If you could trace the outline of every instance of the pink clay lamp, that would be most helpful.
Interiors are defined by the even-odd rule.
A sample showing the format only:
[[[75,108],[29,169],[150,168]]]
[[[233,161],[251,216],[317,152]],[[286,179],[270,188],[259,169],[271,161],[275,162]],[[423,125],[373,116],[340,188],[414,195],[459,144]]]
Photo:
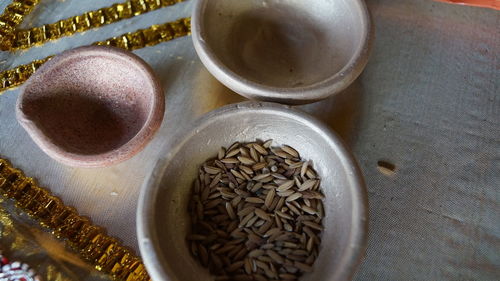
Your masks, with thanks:
[[[165,107],[163,91],[152,70],[144,61],[132,53],[111,47],[95,46],[87,46],[67,51],[53,58],[34,73],[24,86],[18,99],[16,114],[18,120],[38,146],[53,159],[71,166],[86,167],[97,167],[108,166],[128,159],[144,148],[161,124]]]

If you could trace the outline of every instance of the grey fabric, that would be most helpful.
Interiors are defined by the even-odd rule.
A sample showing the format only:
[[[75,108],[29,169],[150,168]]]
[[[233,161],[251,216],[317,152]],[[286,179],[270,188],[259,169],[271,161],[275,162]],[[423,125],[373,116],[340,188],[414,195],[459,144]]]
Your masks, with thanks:
[[[342,94],[318,103],[300,107],[330,125],[351,147],[362,168],[368,188],[370,204],[369,240],[366,256],[355,276],[355,280],[500,280],[500,62],[500,11],[439,3],[428,0],[367,0],[376,30],[376,38],[370,62],[361,77]],[[82,169],[66,167],[53,161],[40,151],[15,121],[14,108],[19,89],[11,91],[0,97],[0,153],[78,210],[137,250],[135,219],[136,202],[141,183],[157,158],[161,146],[169,141],[178,129],[214,108],[243,99],[225,88],[209,75],[196,56],[190,38],[183,38],[135,52],[152,65],[165,85],[167,104],[164,123],[151,144],[134,158],[116,166],[100,169]],[[193,0],[145,15],[15,54],[0,53],[0,70],[81,45],[190,14]],[[107,5],[118,1],[89,0],[85,1],[69,0],[63,2],[42,0],[42,6],[28,21],[33,24],[45,23]],[[382,174],[376,167],[379,160],[394,164],[397,168],[393,175]]]
[[[367,256],[356,277],[357,280],[500,280],[500,72],[500,12],[491,10],[450,5],[425,1],[367,1],[374,19],[377,35],[373,55],[367,68],[360,80],[361,94],[360,118],[353,149],[360,162],[367,181],[370,203],[370,232]],[[375,169],[376,162],[381,159],[390,161],[398,167],[394,177],[386,177]]]

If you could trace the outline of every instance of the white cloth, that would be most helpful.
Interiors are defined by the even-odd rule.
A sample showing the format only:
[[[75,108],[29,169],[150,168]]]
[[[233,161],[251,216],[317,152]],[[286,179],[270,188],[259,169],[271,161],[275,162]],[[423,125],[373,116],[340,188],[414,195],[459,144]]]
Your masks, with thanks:
[[[370,204],[370,222],[369,241],[366,256],[356,275],[356,280],[500,280],[500,42],[500,11],[439,3],[428,0],[368,0],[376,31],[376,38],[370,62],[361,77],[342,94],[321,102],[301,107],[327,123],[345,139],[360,162],[368,188]],[[151,64],[164,84],[167,104],[164,122],[159,132],[146,149],[127,162],[109,168],[89,169],[71,168],[53,161],[37,147],[15,120],[14,107],[19,90],[9,91],[0,97],[0,154],[62,198],[96,223],[107,228],[110,234],[122,239],[125,244],[137,250],[135,216],[138,193],[143,180],[155,162],[161,147],[180,128],[203,114],[222,105],[243,100],[216,81],[205,69],[197,57],[189,36],[134,52]],[[0,69],[5,69],[72,48],[120,34],[189,15],[194,2],[189,1],[127,20],[15,54],[0,52]],[[44,1],[29,19],[27,24],[39,25],[119,2],[108,0],[67,1]],[[396,174],[388,177],[376,170],[379,159],[396,164]],[[8,1],[1,1],[1,10]]]

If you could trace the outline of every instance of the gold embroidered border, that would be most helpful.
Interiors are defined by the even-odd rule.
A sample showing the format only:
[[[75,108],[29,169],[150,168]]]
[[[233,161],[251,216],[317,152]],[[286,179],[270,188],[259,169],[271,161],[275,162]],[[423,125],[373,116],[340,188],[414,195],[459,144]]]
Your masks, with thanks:
[[[177,38],[185,36],[190,34],[190,18],[185,18],[159,25],[153,25],[148,28],[139,30],[125,34],[102,41],[93,44],[102,45],[113,46],[128,50],[133,50],[143,48],[147,46],[151,46]],[[44,62],[48,61],[52,57],[48,57],[43,59],[34,61],[28,64],[22,65],[6,71],[0,72],[0,95],[7,90],[19,86],[27,80]]]
[[[87,12],[81,15],[71,17],[49,24],[23,30],[17,29],[18,25],[22,22],[25,16],[29,14],[41,0],[15,0],[5,8],[4,12],[0,17],[0,50],[9,51],[20,49],[26,49],[37,45],[41,45],[51,40],[55,40],[65,36],[69,36],[79,32],[83,32],[95,28],[139,15],[184,1],[185,0],[132,0],[96,10]]]
[[[63,239],[80,254],[83,259],[93,264],[95,268],[110,275],[114,280],[135,281],[145,281],[150,279],[141,260],[114,238],[106,235],[105,230],[91,223],[89,219],[78,214],[75,209],[65,206],[59,198],[53,195],[47,190],[38,186],[34,180],[25,176],[20,170],[13,168],[7,160],[0,158],[0,192],[5,196],[14,200],[17,206],[34,218],[39,221],[42,226],[49,228],[56,237]],[[0,50],[9,51],[20,49],[24,49],[66,36],[115,22],[184,1],[185,0],[133,0],[65,19],[57,22],[25,30],[16,30],[17,27],[41,0],[15,0],[7,6],[0,18]],[[175,21],[149,27],[94,43],[96,45],[113,46],[128,50],[133,50],[151,46],[190,34],[190,18],[185,18]],[[7,90],[18,86],[25,82],[40,66],[51,58],[52,56],[0,72],[0,95]]]
[[[25,176],[21,170],[13,168],[7,160],[0,158],[0,192],[6,197],[14,200],[17,206],[34,218],[43,226],[51,230],[56,237],[63,239],[87,261],[94,265],[96,269],[110,275],[113,280],[134,281],[146,281],[150,279],[140,258],[133,254],[131,250],[125,247],[116,239],[106,234],[104,229],[95,225],[87,218],[78,214],[75,209],[64,205],[62,201],[47,190],[41,187],[31,178]]]
[[[77,33],[132,17],[181,2],[186,0],[132,0],[89,12],[53,23],[25,30],[16,30],[17,26],[22,22],[25,16],[29,14],[41,0],[15,0],[5,8],[4,12],[0,17],[0,50],[12,51],[12,50],[29,48],[35,45],[41,45],[48,41]],[[153,25],[148,28],[139,30],[98,42],[93,44],[114,46],[128,50],[133,50],[150,46],[190,34],[190,18],[184,18],[176,21],[158,25]],[[0,95],[7,90],[19,86],[27,80],[44,62],[48,61],[51,57],[47,57],[27,64],[18,66],[12,69],[0,72]]]

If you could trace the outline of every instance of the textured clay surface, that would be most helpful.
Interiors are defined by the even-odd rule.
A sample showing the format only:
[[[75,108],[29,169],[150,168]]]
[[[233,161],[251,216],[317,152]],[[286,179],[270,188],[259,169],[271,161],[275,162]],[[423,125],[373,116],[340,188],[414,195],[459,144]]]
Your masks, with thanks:
[[[91,48],[83,49],[81,56],[73,50],[71,56],[63,57],[37,72],[30,83],[26,87],[18,105],[21,112],[21,123],[27,123],[27,119],[31,125],[25,127],[37,143],[48,146],[57,147],[65,156],[74,155],[98,155],[119,149],[133,139],[149,121],[153,121],[154,125],[148,124],[146,126],[158,127],[161,117],[152,120],[148,120],[153,113],[153,106],[161,95],[157,95],[158,88],[147,71],[135,62],[135,58],[122,57],[105,52],[85,51]],[[138,147],[129,147],[113,156],[108,155],[104,161],[108,164],[114,161],[113,157],[136,153]],[[148,140],[147,134],[144,141]]]

